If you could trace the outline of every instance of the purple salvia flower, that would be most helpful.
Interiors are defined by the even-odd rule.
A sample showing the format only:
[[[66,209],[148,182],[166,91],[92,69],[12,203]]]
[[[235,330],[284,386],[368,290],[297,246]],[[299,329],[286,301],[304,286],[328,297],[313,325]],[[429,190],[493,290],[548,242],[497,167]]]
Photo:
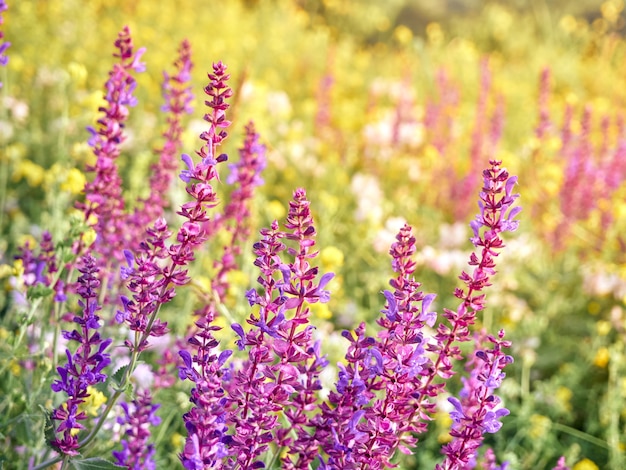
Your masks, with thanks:
[[[462,301],[456,311],[445,309],[443,316],[447,318],[451,326],[439,325],[435,336],[436,344],[428,344],[427,350],[438,354],[429,378],[423,385],[423,393],[430,395],[429,389],[436,374],[445,379],[453,375],[451,359],[461,359],[461,350],[454,342],[470,341],[469,327],[474,324],[476,313],[484,308],[485,294],[480,294],[490,283],[490,279],[495,273],[495,258],[504,245],[500,232],[516,230],[519,221],[513,220],[522,208],[512,206],[519,195],[512,192],[517,180],[516,176],[510,177],[506,169],[502,168],[500,161],[491,160],[491,167],[483,172],[484,185],[480,195],[479,207],[480,211],[475,220],[470,223],[473,233],[471,240],[475,247],[480,250],[480,257],[475,253],[471,254],[469,264],[475,267],[471,275],[463,271],[459,277],[466,285],[466,290],[456,288],[454,295]],[[484,233],[480,232],[484,226]]]
[[[135,342],[126,339],[125,343],[132,352],[140,352],[148,347],[148,336],[160,337],[167,333],[167,322],[162,322],[156,316],[161,305],[170,301],[175,296],[175,292],[169,283],[180,284],[186,277],[182,279],[174,277],[169,279],[165,274],[166,268],[161,267],[162,263],[168,258],[169,254],[165,244],[171,234],[164,219],[159,218],[152,227],[147,228],[147,236],[141,243],[139,251],[136,256],[127,250],[123,251],[128,265],[121,268],[121,277],[126,280],[127,289],[132,293],[132,299],[125,296],[121,297],[122,308],[117,313],[115,318],[118,323],[127,323],[131,331],[135,332]]]
[[[375,397],[374,379],[379,369],[378,367],[372,367],[372,356],[371,351],[376,342],[374,338],[365,335],[365,323],[361,323],[354,332],[344,331],[342,334],[350,343],[345,357],[347,364],[337,364],[340,370],[336,390],[329,393],[329,403],[321,403],[320,416],[316,417],[316,432],[315,437],[328,456],[327,462],[322,462],[326,469],[353,469],[360,468],[360,462],[363,458],[366,444],[370,439],[370,435],[363,430],[365,423],[361,422],[365,415],[368,408]],[[374,458],[370,462],[377,462]]]
[[[189,184],[186,189],[187,193],[192,197],[193,201],[183,204],[177,213],[187,219],[179,230],[177,236],[178,243],[170,247],[170,256],[175,267],[184,266],[194,259],[193,250],[202,244],[208,239],[208,235],[203,228],[204,224],[210,220],[206,210],[215,207],[218,203],[217,195],[211,184],[211,180],[218,180],[216,164],[227,160],[227,154],[222,154],[215,159],[216,150],[227,135],[225,128],[231,123],[225,119],[225,112],[229,105],[226,100],[232,96],[232,89],[226,84],[230,77],[226,72],[226,66],[219,62],[213,65],[213,73],[208,74],[210,82],[203,91],[212,99],[204,102],[212,110],[203,117],[210,125],[209,130],[202,133],[199,138],[205,142],[197,153],[202,160],[196,164],[190,156],[185,154],[181,157],[189,168],[181,173],[181,179]],[[182,274],[181,268],[174,268],[170,275],[175,276]]]
[[[229,400],[234,406],[234,412],[228,417],[237,431],[232,437],[232,444],[237,464],[243,468],[254,468],[261,463],[260,456],[268,449],[269,443],[274,440],[273,430],[279,424],[276,412],[283,408],[272,399],[273,382],[267,382],[264,370],[268,370],[275,359],[271,349],[272,344],[267,331],[275,330],[279,322],[284,321],[283,306],[286,300],[282,293],[282,276],[279,269],[282,263],[279,254],[287,248],[282,241],[286,236],[279,228],[278,224],[275,220],[269,229],[261,229],[262,240],[254,244],[253,249],[257,257],[255,264],[261,271],[258,281],[263,289],[263,295],[247,296],[260,306],[259,316],[251,314],[247,322],[256,327],[245,333],[241,325],[233,324],[233,329],[241,338],[238,343],[241,350],[249,347],[247,365],[241,370],[236,371],[233,377],[233,385],[229,390]]]
[[[141,200],[142,205],[141,209],[137,209],[130,221],[142,232],[147,225],[163,215],[163,210],[170,204],[164,197],[173,179],[173,174],[178,168],[178,156],[182,146],[182,137],[183,129],[182,122],[184,113],[191,113],[193,96],[189,83],[191,79],[190,73],[193,66],[191,59],[191,47],[188,41],[184,39],[179,48],[178,57],[174,63],[176,72],[173,76],[164,71],[163,94],[165,103],[161,110],[167,113],[167,128],[163,135],[165,142],[162,148],[158,152],[160,161],[152,166],[150,180],[150,195],[145,199]]]
[[[216,293],[219,299],[223,299],[227,289],[227,273],[237,267],[236,259],[241,253],[241,245],[250,237],[250,229],[247,221],[250,216],[250,205],[253,199],[256,187],[264,183],[261,174],[267,163],[265,146],[259,140],[259,135],[255,130],[254,124],[251,122],[246,126],[243,146],[239,150],[240,158],[238,162],[229,165],[230,173],[226,180],[227,184],[232,184],[236,185],[222,214],[218,214],[212,220],[205,224],[205,230],[209,233],[215,233],[220,226],[225,226],[230,234],[229,242],[224,246],[224,253],[220,261],[215,263],[216,274],[212,283],[212,291]]]
[[[469,378],[464,379],[464,386],[460,394],[460,399],[451,396],[448,400],[455,408],[451,413],[453,423],[450,434],[453,438],[451,442],[445,445],[442,450],[446,457],[443,463],[436,466],[436,470],[460,470],[465,468],[470,462],[475,460],[477,450],[482,443],[484,433],[496,433],[502,425],[499,419],[509,414],[509,410],[500,406],[501,402],[500,398],[492,393],[500,386],[504,376],[502,369],[513,361],[512,357],[504,354],[502,349],[510,347],[510,342],[503,340],[505,332],[501,330],[497,338],[489,335],[486,340],[494,345],[491,349],[478,350],[469,365],[472,369]]]
[[[122,450],[112,452],[117,464],[123,466],[130,470],[155,470],[156,466],[153,458],[156,451],[154,444],[148,443],[151,434],[149,426],[158,426],[162,420],[155,414],[160,405],[152,403],[152,398],[149,390],[143,390],[137,393],[137,398],[130,403],[119,403],[125,413],[116,419],[119,424],[126,428],[122,442]]]
[[[194,251],[209,238],[202,227],[209,219],[207,210],[218,204],[217,195],[210,182],[218,177],[216,164],[227,159],[225,153],[216,160],[208,158],[227,135],[223,129],[228,123],[224,117],[224,111],[230,106],[224,101],[233,94],[226,83],[229,77],[225,72],[226,68],[221,62],[214,66],[214,73],[209,75],[211,82],[204,90],[212,99],[206,103],[213,111],[204,117],[211,126],[209,131],[202,133],[200,137],[205,143],[197,153],[203,160],[195,166],[190,156],[184,156],[193,168],[189,173],[187,192],[194,199],[182,205],[177,213],[187,219],[178,230],[175,243],[167,247],[165,243],[170,236],[165,220],[160,217],[148,231],[148,238],[140,244],[137,255],[124,253],[128,266],[123,267],[123,276],[127,278],[128,289],[133,293],[133,299],[122,298],[123,307],[115,317],[118,322],[127,322],[131,330],[136,332],[134,343],[126,342],[131,351],[143,351],[148,345],[147,340],[149,336],[163,336],[167,331],[167,324],[156,318],[161,305],[172,300],[176,294],[173,286],[185,285],[189,280],[186,267],[194,258]]]
[[[179,376],[182,380],[189,379],[195,384],[190,397],[193,407],[183,417],[188,434],[183,452],[179,456],[184,468],[190,470],[203,470],[209,468],[221,468],[221,460],[228,455],[228,445],[231,439],[227,434],[227,415],[225,393],[221,383],[225,372],[224,364],[232,352],[228,350],[217,352],[218,341],[213,337],[213,332],[221,328],[210,324],[214,318],[210,315],[196,321],[197,332],[188,341],[195,352],[193,356],[186,350],[178,352],[184,363],[179,368]]]
[[[0,66],[6,66],[8,62],[9,58],[6,54],[6,50],[10,47],[11,43],[4,40],[4,32],[0,31]],[[4,24],[4,18],[2,13],[8,9],[7,4],[5,0],[0,0],[0,25]],[[0,82],[0,88],[3,86],[2,82]]]
[[[267,447],[265,438],[272,440],[280,448],[286,448],[287,452],[281,457],[283,469],[304,468],[316,458],[318,445],[309,429],[315,427],[307,412],[315,408],[316,394],[321,388],[319,375],[327,360],[320,354],[320,344],[312,341],[312,327],[309,323],[309,304],[328,301],[329,293],[324,289],[333,276],[331,272],[318,278],[318,269],[309,263],[318,254],[314,249],[316,232],[305,190],[297,189],[291,202],[284,232],[279,231],[277,222],[273,223],[271,229],[262,229],[263,239],[253,246],[257,257],[255,264],[261,271],[258,281],[264,293],[248,292],[247,297],[249,302],[260,306],[259,315],[252,314],[247,322],[254,327],[247,334],[239,324],[232,327],[240,337],[239,346],[249,347],[247,366],[234,375],[235,385],[231,392],[231,399],[235,406],[235,413],[232,419],[237,431],[233,438],[233,445],[238,456],[237,463],[245,468],[256,463]],[[282,411],[290,424],[288,429],[278,428],[276,411]],[[287,264],[283,260],[285,249],[292,261]],[[250,443],[256,440],[256,444],[251,447]]]
[[[51,420],[60,422],[54,433],[58,435],[50,444],[61,453],[68,455],[77,455],[79,444],[75,431],[85,428],[81,422],[87,418],[86,414],[78,409],[80,404],[84,402],[89,395],[87,388],[105,381],[106,377],[102,370],[110,364],[110,355],[104,352],[111,343],[111,339],[102,340],[98,330],[100,326],[100,318],[95,314],[100,308],[97,301],[100,282],[97,278],[98,271],[95,258],[88,254],[82,257],[78,269],[81,273],[78,279],[76,291],[82,299],[79,303],[82,309],[82,316],[76,315],[73,320],[79,327],[72,331],[63,331],[63,336],[69,341],[77,341],[79,345],[74,354],[66,348],[67,364],[57,368],[60,378],[51,385],[52,390],[58,393],[63,391],[67,396],[67,401],[51,412]]]
[[[95,173],[94,179],[85,185],[86,201],[78,206],[84,211],[86,221],[90,223],[92,218],[96,219],[93,226],[98,236],[94,246],[98,253],[109,263],[113,260],[121,261],[120,257],[125,244],[125,218],[121,182],[116,161],[120,154],[120,146],[126,138],[124,129],[129,113],[129,107],[134,106],[137,100],[132,96],[137,84],[130,71],[140,72],[144,69],[139,60],[145,49],[134,50],[129,28],[125,27],[119,34],[114,46],[119,50],[113,55],[120,60],[114,66],[105,85],[105,99],[107,104],[99,109],[104,114],[97,122],[98,128],[87,128],[92,135],[89,142],[97,159],[94,166],[88,166],[87,170]]]
[[[23,276],[24,284],[29,287],[39,284],[49,286],[49,278],[45,275],[46,267],[46,253],[40,253],[36,254],[30,246],[30,241],[26,241],[26,243],[18,248],[18,254],[14,256],[16,260],[22,260]]]
[[[497,464],[496,456],[492,448],[486,448],[481,465],[483,470],[507,470],[509,466],[509,462],[505,462],[500,465]]]
[[[433,405],[415,400],[415,392],[419,387],[423,369],[431,367],[430,360],[425,356],[423,330],[425,325],[433,326],[436,317],[434,312],[430,312],[430,306],[435,298],[434,294],[425,295],[419,290],[420,284],[412,277],[417,265],[412,258],[415,252],[415,240],[410,226],[405,225],[396,236],[396,242],[391,246],[392,266],[398,276],[390,281],[390,285],[394,288],[394,292],[385,291],[386,306],[377,322],[382,328],[375,346],[370,350],[381,355],[382,370],[373,376],[374,383],[369,388],[376,390],[385,390],[384,396],[375,400],[371,407],[366,410],[364,426],[361,428],[370,435],[360,451],[358,459],[365,466],[370,461],[375,460],[384,466],[389,466],[397,448],[406,453],[410,453],[417,440],[415,434],[426,432],[426,424],[420,420],[424,413],[433,413]]]

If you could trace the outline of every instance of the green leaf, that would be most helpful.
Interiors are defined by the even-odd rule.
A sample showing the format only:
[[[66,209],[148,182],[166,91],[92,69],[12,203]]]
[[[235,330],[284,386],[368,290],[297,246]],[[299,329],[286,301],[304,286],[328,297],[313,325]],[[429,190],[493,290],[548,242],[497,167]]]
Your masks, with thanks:
[[[121,469],[127,467],[119,466],[107,460],[100,458],[88,458],[90,459],[78,460],[71,460],[71,464],[74,469],[79,470],[112,470]]]
[[[111,376],[111,378],[115,384],[115,388],[119,389],[121,387],[124,377],[129,366],[125,365],[116,370]]]
[[[44,434],[47,445],[52,448],[50,443],[56,438],[55,432],[54,423],[51,417],[52,413],[50,410],[46,409],[40,405],[40,409],[42,409],[45,417],[44,430]]]

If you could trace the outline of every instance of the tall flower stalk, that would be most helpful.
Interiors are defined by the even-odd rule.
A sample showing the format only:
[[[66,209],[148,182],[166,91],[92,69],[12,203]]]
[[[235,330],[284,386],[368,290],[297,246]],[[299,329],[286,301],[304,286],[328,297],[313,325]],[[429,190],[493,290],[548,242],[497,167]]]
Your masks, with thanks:
[[[121,250],[126,262],[121,268],[121,278],[125,280],[132,297],[122,296],[122,307],[115,316],[118,323],[126,323],[134,334],[132,339],[128,339],[124,342],[131,352],[129,364],[123,368],[115,390],[109,399],[106,407],[87,436],[77,443],[76,449],[83,448],[95,438],[117,401],[126,390],[140,354],[149,346],[149,336],[163,336],[167,331],[167,323],[160,320],[158,314],[162,305],[172,300],[176,294],[175,287],[188,283],[187,265],[194,260],[194,251],[208,239],[208,235],[201,226],[209,220],[208,211],[218,203],[217,195],[211,183],[218,178],[216,165],[227,160],[226,153],[214,157],[219,146],[227,135],[225,129],[230,124],[225,117],[225,111],[229,106],[226,100],[233,95],[227,84],[229,76],[226,72],[226,66],[220,62],[213,65],[213,73],[208,74],[210,82],[205,88],[205,93],[212,99],[205,101],[211,111],[204,116],[210,128],[199,136],[204,144],[197,153],[202,159],[196,164],[189,155],[184,154],[182,158],[188,168],[179,175],[183,181],[189,183],[186,190],[193,200],[184,204],[177,213],[187,219],[176,233],[176,242],[168,246],[167,241],[171,234],[164,219],[160,217],[147,231],[147,237],[140,243],[138,252],[134,253],[129,250]],[[59,460],[51,460],[42,464],[36,468],[44,468]]]
[[[78,206],[84,211],[86,221],[92,225],[98,235],[94,247],[104,260],[114,260],[123,261],[123,250],[126,244],[126,233],[124,209],[125,205],[122,195],[121,179],[116,161],[121,152],[121,144],[127,139],[124,130],[129,114],[129,108],[135,106],[137,101],[133,94],[137,84],[132,72],[142,72],[146,68],[140,60],[146,48],[141,48],[135,51],[129,28],[125,26],[114,43],[117,51],[113,56],[119,59],[109,74],[109,78],[105,85],[105,98],[106,104],[99,109],[104,115],[98,119],[96,128],[87,128],[91,134],[89,142],[97,161],[93,166],[88,166],[87,170],[95,174],[94,179],[85,185],[86,201]]]
[[[303,468],[316,457],[316,446],[311,437],[310,428],[312,424],[307,413],[316,403],[316,392],[322,387],[318,375],[327,362],[320,355],[319,345],[312,341],[312,327],[309,323],[310,304],[329,301],[329,292],[324,289],[334,275],[330,272],[318,278],[318,268],[310,263],[318,252],[313,250],[316,232],[305,191],[299,188],[294,193],[285,225],[286,231],[281,231],[276,220],[269,229],[262,229],[263,239],[253,246],[257,257],[255,264],[261,271],[258,281],[262,291],[251,290],[246,294],[250,305],[259,307],[258,313],[252,313],[247,321],[252,327],[247,333],[240,324],[234,324],[233,328],[240,338],[238,342],[240,349],[248,349],[248,359],[244,368],[235,372],[230,398],[235,407],[230,419],[237,432],[232,436],[235,455],[235,468],[255,468],[262,464],[260,458],[272,442],[276,447],[275,452],[286,451],[281,459],[283,468]],[[284,413],[288,426],[284,428],[278,420],[278,413]],[[285,263],[285,251],[292,261]],[[287,247],[290,242],[296,245]]]
[[[171,75],[167,72],[163,72],[164,78],[162,88],[163,97],[165,102],[161,109],[166,113],[167,128],[163,134],[165,141],[162,147],[158,150],[159,160],[151,167],[149,183],[150,192],[148,197],[139,201],[141,206],[135,209],[134,215],[130,218],[129,223],[137,227],[136,234],[141,234],[147,226],[163,215],[165,209],[169,206],[169,202],[165,196],[174,178],[175,171],[178,169],[180,152],[182,148],[183,116],[192,112],[192,106],[193,94],[189,85],[193,64],[191,60],[191,46],[188,40],[184,40],[179,47],[178,56],[174,63],[175,73]],[[142,238],[138,236],[136,242]]]
[[[77,282],[77,292],[81,298],[79,305],[82,309],[81,314],[72,317],[78,328],[71,331],[63,330],[63,337],[71,342],[79,343],[74,353],[66,348],[67,363],[57,368],[60,377],[51,386],[53,391],[67,394],[67,399],[51,413],[50,417],[53,422],[59,422],[55,429],[55,437],[50,444],[65,456],[76,456],[80,447],[78,432],[86,428],[82,422],[87,419],[86,413],[79,408],[89,396],[88,387],[104,382],[107,376],[103,371],[110,363],[110,356],[105,351],[112,341],[111,339],[102,339],[100,335],[100,317],[95,313],[101,308],[97,301],[100,282],[97,277],[98,271],[95,258],[88,254],[82,257],[78,270],[82,273]]]
[[[477,347],[474,355],[467,364],[470,371],[469,377],[463,379],[464,386],[460,393],[460,398],[453,397],[447,398],[454,408],[451,414],[453,424],[450,433],[452,441],[442,447],[442,451],[446,457],[443,463],[436,466],[435,470],[459,470],[463,469],[476,460],[476,454],[483,441],[485,433],[496,433],[502,425],[499,419],[509,414],[509,410],[501,406],[501,399],[493,392],[501,386],[506,374],[502,371],[505,366],[513,362],[513,358],[505,354],[503,349],[510,347],[510,342],[503,340],[505,331],[501,330],[496,337],[489,335],[476,339]],[[482,349],[484,343],[491,343],[493,347]]]
[[[122,444],[122,450],[112,452],[117,464],[132,470],[156,470],[154,455],[156,451],[154,444],[148,442],[150,435],[150,426],[158,426],[162,420],[155,414],[160,405],[152,403],[152,396],[148,390],[141,390],[132,402],[119,404],[124,412],[116,421],[125,428]]]

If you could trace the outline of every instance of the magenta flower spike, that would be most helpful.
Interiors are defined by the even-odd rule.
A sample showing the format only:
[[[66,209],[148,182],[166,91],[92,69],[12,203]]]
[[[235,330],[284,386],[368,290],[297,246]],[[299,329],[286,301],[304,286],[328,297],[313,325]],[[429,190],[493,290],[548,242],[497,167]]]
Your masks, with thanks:
[[[179,155],[182,148],[183,116],[192,112],[191,102],[194,98],[189,84],[193,65],[191,58],[191,47],[189,41],[184,40],[179,47],[178,56],[174,63],[176,72],[172,75],[164,71],[164,77],[162,89],[165,103],[162,108],[163,112],[167,113],[167,128],[163,134],[165,141],[162,148],[158,150],[159,158],[158,162],[152,166],[150,174],[150,194],[146,199],[139,201],[142,203],[141,208],[136,209],[134,214],[130,219],[131,224],[136,226],[138,235],[135,240],[139,240],[145,228],[163,214],[164,209],[169,206],[169,202],[165,196],[174,177],[173,176],[179,165]]]
[[[118,424],[122,425],[125,430],[122,442],[122,450],[112,452],[116,464],[132,470],[156,470],[154,456],[156,449],[154,445],[148,442],[151,435],[150,426],[159,426],[161,419],[155,414],[160,405],[152,403],[152,398],[149,390],[141,390],[131,403],[120,403],[123,413],[117,420]]]
[[[493,347],[489,349],[481,349],[483,343],[479,337],[476,342],[478,347],[473,358],[469,362],[470,374],[469,378],[463,378],[463,388],[460,393],[460,398],[453,397],[447,398],[454,408],[451,414],[453,424],[450,433],[452,441],[442,447],[442,451],[446,457],[443,463],[436,466],[436,470],[455,470],[465,468],[471,462],[475,461],[478,448],[482,445],[485,433],[496,433],[501,427],[500,418],[509,415],[509,410],[501,406],[501,399],[493,393],[501,384],[505,376],[502,370],[505,366],[513,362],[513,357],[504,354],[503,349],[510,347],[510,342],[503,340],[505,332],[501,330],[496,338],[488,334],[483,341],[492,343]]]
[[[79,326],[71,331],[63,331],[63,337],[69,341],[79,343],[74,353],[66,348],[67,364],[56,368],[60,376],[51,386],[53,391],[66,394],[67,399],[50,414],[53,422],[59,422],[55,429],[56,438],[50,444],[61,453],[67,455],[78,455],[79,444],[77,432],[85,428],[81,421],[87,420],[87,415],[77,408],[89,397],[88,387],[105,381],[107,376],[103,371],[111,362],[109,354],[104,352],[113,340],[102,339],[99,332],[100,318],[96,313],[100,308],[97,301],[100,282],[97,278],[98,270],[95,258],[88,254],[82,257],[78,269],[81,273],[77,283],[77,292],[81,298],[79,305],[82,309],[81,315],[74,315],[73,321]]]
[[[6,66],[8,62],[9,58],[6,54],[6,50],[10,47],[11,43],[4,40],[4,32],[0,30],[0,66]],[[8,9],[8,6],[5,0],[0,0],[0,25],[4,24],[4,18],[2,13]],[[2,82],[0,82],[0,88],[3,86]]]
[[[209,220],[208,210],[218,205],[218,198],[211,181],[218,179],[216,164],[227,160],[227,154],[222,154],[216,160],[210,157],[226,136],[225,127],[229,124],[225,119],[225,111],[229,106],[226,99],[232,96],[232,91],[226,83],[230,76],[225,73],[226,67],[221,62],[214,65],[214,73],[208,74],[210,81],[204,92],[212,98],[205,103],[212,111],[204,116],[211,126],[199,136],[204,143],[197,154],[203,159],[196,165],[188,154],[182,157],[189,169],[182,172],[181,179],[188,183],[186,190],[192,200],[182,205],[177,213],[187,219],[176,233],[176,242],[167,247],[166,242],[171,234],[164,219],[160,218],[147,230],[148,236],[141,244],[136,255],[128,250],[123,250],[127,265],[122,267],[122,277],[126,279],[128,288],[133,295],[132,299],[122,297],[123,308],[115,315],[118,322],[127,322],[131,330],[136,332],[135,341],[126,343],[130,350],[140,352],[148,346],[147,340],[149,336],[163,336],[167,331],[167,324],[156,317],[161,305],[172,300],[176,294],[174,287],[186,284],[189,280],[186,267],[194,258],[194,251],[209,238],[202,226]]]
[[[426,432],[426,424],[421,417],[426,413],[432,413],[434,407],[429,403],[415,400],[415,393],[420,387],[423,372],[433,366],[424,351],[426,341],[422,330],[427,325],[432,328],[436,320],[436,313],[429,311],[435,295],[419,291],[420,284],[412,277],[417,265],[412,258],[415,253],[415,240],[410,226],[405,225],[398,234],[390,250],[393,269],[398,275],[389,282],[394,291],[384,291],[387,301],[382,316],[376,321],[382,327],[372,353],[381,355],[380,373],[372,376],[371,390],[385,390],[384,397],[376,399],[364,413],[364,422],[359,429],[368,434],[368,439],[364,442],[358,459],[362,465],[367,465],[369,461],[375,460],[384,466],[392,465],[391,461],[397,448],[404,453],[410,453],[417,441],[416,435]]]
[[[209,314],[196,322],[197,332],[188,341],[194,352],[194,356],[185,350],[178,352],[184,363],[179,368],[179,378],[183,380],[188,379],[194,383],[191,393],[190,400],[193,406],[183,417],[188,435],[184,448],[179,457],[184,468],[190,470],[201,470],[209,468],[222,468],[221,460],[229,454],[228,446],[232,439],[227,434],[227,411],[225,393],[222,383],[222,378],[226,372],[224,365],[233,351],[227,350],[221,352],[217,350],[218,342],[212,334],[221,327],[211,326],[213,310],[209,310]]]
[[[261,271],[258,281],[262,288],[262,293],[252,289],[246,294],[250,305],[259,305],[259,314],[252,313],[246,322],[253,327],[247,333],[239,323],[232,326],[241,339],[237,342],[241,350],[248,348],[248,361],[242,370],[235,372],[229,398],[235,407],[231,419],[237,432],[232,436],[237,465],[246,468],[261,464],[260,456],[267,450],[269,442],[274,442],[279,449],[286,449],[280,461],[283,468],[305,468],[317,455],[317,445],[312,432],[314,425],[307,412],[315,407],[317,390],[321,389],[319,374],[327,362],[320,354],[320,344],[312,341],[312,327],[309,323],[309,305],[318,302],[328,302],[330,293],[324,289],[334,274],[328,273],[318,278],[318,268],[310,264],[317,253],[314,249],[316,232],[305,190],[297,189],[290,204],[284,232],[280,230],[276,220],[269,229],[261,230],[263,239],[252,247],[257,257],[255,264]],[[276,417],[281,410],[290,425],[284,429]]]
[[[129,107],[136,106],[136,100],[133,94],[137,84],[131,73],[144,71],[144,66],[139,59],[146,50],[142,48],[135,52],[129,28],[125,27],[119,34],[114,44],[118,51],[113,55],[120,60],[114,66],[105,85],[105,99],[107,104],[99,109],[104,115],[97,121],[97,128],[87,128],[91,135],[89,143],[96,157],[95,165],[87,167],[87,171],[95,173],[94,179],[85,185],[86,201],[78,206],[84,211],[86,221],[92,224],[98,236],[94,248],[109,264],[112,260],[123,261],[122,251],[126,247],[124,202],[122,196],[121,180],[116,162],[121,152],[120,147],[126,138],[124,130],[129,113]]]
[[[466,290],[457,288],[453,294],[462,301],[456,311],[445,309],[443,316],[449,321],[450,327],[440,323],[437,329],[436,344],[429,344],[426,349],[437,354],[433,372],[446,380],[453,374],[451,359],[461,359],[461,351],[454,343],[471,340],[469,327],[475,323],[476,312],[484,309],[486,295],[480,292],[490,285],[490,279],[496,272],[495,259],[498,255],[498,251],[505,246],[500,234],[507,231],[515,231],[520,223],[514,219],[522,207],[511,207],[519,195],[512,192],[518,177],[510,177],[508,171],[501,167],[501,161],[491,160],[491,167],[483,171],[483,186],[480,196],[479,204],[480,212],[470,224],[473,232],[472,242],[479,251],[471,254],[469,265],[475,267],[470,275],[464,270],[459,278],[466,284]],[[424,392],[429,396],[430,381]]]

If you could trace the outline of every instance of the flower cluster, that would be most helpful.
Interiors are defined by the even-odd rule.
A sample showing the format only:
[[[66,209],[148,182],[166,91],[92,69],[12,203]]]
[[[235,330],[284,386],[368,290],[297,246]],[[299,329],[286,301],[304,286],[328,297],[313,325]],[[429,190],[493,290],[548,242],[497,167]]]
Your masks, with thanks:
[[[86,202],[78,206],[85,212],[85,220],[93,226],[98,236],[94,247],[104,260],[122,260],[122,253],[125,246],[126,234],[131,237],[125,225],[124,202],[122,195],[121,180],[116,162],[120,154],[120,147],[126,138],[124,129],[129,113],[129,107],[135,106],[137,102],[133,94],[137,84],[131,72],[141,72],[146,69],[140,59],[146,49],[141,48],[135,52],[129,28],[125,27],[119,34],[115,44],[118,51],[114,55],[120,61],[114,65],[105,86],[105,99],[107,104],[99,109],[104,114],[97,122],[98,128],[87,128],[92,135],[89,142],[97,159],[94,166],[89,166],[87,170],[95,173],[94,179],[85,185]]]
[[[5,54],[6,50],[10,47],[11,43],[3,40],[4,38],[4,32],[0,31],[0,66],[6,66],[9,59],[7,55]],[[4,19],[2,13],[8,9],[8,6],[5,0],[0,0],[0,25],[3,25]],[[0,89],[2,86],[2,82],[0,82]]]
[[[50,444],[65,455],[77,455],[79,444],[77,432],[85,427],[81,422],[88,418],[86,413],[80,410],[80,406],[89,396],[88,387],[105,381],[107,376],[103,371],[111,363],[109,354],[104,352],[113,340],[109,338],[103,339],[100,334],[100,318],[96,313],[100,308],[97,301],[100,282],[97,277],[98,271],[95,258],[88,254],[83,256],[78,269],[82,275],[78,278],[76,291],[82,299],[78,304],[82,309],[81,315],[75,315],[73,320],[79,327],[71,331],[63,331],[63,338],[79,344],[74,353],[66,348],[67,364],[57,368],[60,377],[52,385],[52,390],[58,393],[63,392],[67,395],[67,399],[51,413],[51,420],[60,422],[55,429],[56,438]]]
[[[466,284],[466,291],[458,287],[453,294],[462,301],[456,311],[445,309],[443,316],[449,321],[450,326],[439,324],[436,337],[436,344],[429,344],[427,350],[438,354],[433,369],[433,376],[438,375],[445,379],[453,375],[451,359],[461,359],[461,350],[455,343],[470,340],[470,328],[475,322],[477,312],[485,308],[485,294],[480,293],[490,284],[490,279],[495,273],[495,258],[499,255],[498,251],[505,246],[499,233],[517,230],[518,222],[514,218],[522,210],[519,206],[511,207],[519,195],[512,192],[518,177],[509,177],[508,171],[501,167],[501,161],[491,160],[491,167],[483,172],[484,183],[479,202],[480,214],[470,223],[473,233],[472,242],[476,248],[480,250],[480,258],[475,252],[471,254],[469,265],[475,267],[470,275],[464,271],[459,278]],[[434,396],[426,389],[425,394]],[[484,234],[480,232],[484,226]]]
[[[147,444],[150,436],[149,426],[158,426],[162,420],[155,414],[160,405],[152,403],[152,398],[149,390],[142,390],[137,394],[137,398],[130,403],[120,403],[124,413],[116,420],[119,424],[126,427],[125,438],[121,442],[123,450],[112,452],[117,464],[133,470],[155,470],[156,466],[153,457],[156,450],[153,444]]]
[[[159,161],[151,167],[150,186],[150,193],[148,197],[141,201],[142,207],[135,210],[134,217],[130,217],[130,222],[138,227],[137,233],[141,233],[147,226],[163,214],[164,210],[168,207],[169,202],[164,196],[170,186],[179,162],[179,153],[182,147],[183,115],[192,112],[191,103],[193,99],[193,94],[189,85],[193,64],[191,60],[191,47],[188,41],[184,40],[179,47],[178,56],[174,64],[177,73],[171,75],[164,70],[163,93],[165,103],[161,110],[167,113],[167,128],[163,135],[165,141],[159,152]]]
[[[510,342],[503,340],[504,331],[499,331],[497,338],[490,335],[485,336],[486,341],[493,344],[492,349],[480,349],[481,341],[477,340],[479,347],[474,356],[466,365],[470,370],[470,378],[463,378],[464,386],[460,393],[460,400],[454,396],[447,399],[455,407],[451,414],[453,424],[450,434],[453,438],[451,442],[445,445],[442,450],[446,458],[442,464],[437,466],[436,470],[463,468],[476,459],[476,453],[483,441],[483,433],[496,433],[502,425],[499,419],[510,414],[507,409],[501,406],[501,401],[499,397],[493,394],[494,390],[500,387],[505,375],[502,369],[508,364],[513,363],[513,358],[503,353],[502,349],[510,347]]]
[[[141,243],[136,256],[128,250],[124,251],[128,266],[122,268],[122,277],[127,279],[128,288],[133,294],[133,299],[122,297],[123,309],[119,311],[116,318],[118,322],[126,322],[135,334],[135,341],[125,343],[133,351],[140,352],[147,347],[148,336],[163,336],[167,331],[167,324],[157,317],[160,306],[172,300],[176,294],[173,286],[185,285],[189,280],[186,267],[194,258],[194,251],[208,239],[208,235],[202,226],[210,220],[207,210],[215,206],[218,200],[211,181],[218,178],[216,166],[218,162],[226,161],[227,157],[224,153],[216,159],[212,158],[217,147],[226,136],[224,129],[230,123],[225,120],[224,112],[229,106],[226,100],[232,95],[232,91],[226,84],[229,77],[225,72],[226,68],[222,63],[214,64],[214,73],[208,75],[211,81],[204,91],[213,99],[206,104],[213,110],[204,117],[210,125],[209,131],[203,132],[200,137],[205,142],[197,153],[202,159],[196,166],[189,155],[183,155],[183,160],[188,164],[188,169],[183,171],[180,178],[191,184],[185,189],[193,200],[182,205],[177,213],[187,219],[176,233],[176,242],[167,247],[166,241],[171,235],[164,218],[159,218],[147,231],[148,237]]]
[[[233,438],[232,446],[236,449],[237,464],[245,468],[260,463],[259,457],[266,451],[270,442],[287,451],[281,459],[283,468],[303,468],[315,458],[317,446],[309,430],[313,425],[307,412],[316,406],[316,393],[321,387],[319,374],[327,362],[320,354],[320,347],[312,339],[313,327],[309,324],[310,304],[329,301],[329,292],[324,289],[335,274],[328,273],[318,278],[319,269],[309,263],[318,253],[313,250],[316,232],[305,190],[299,189],[294,192],[285,226],[287,231],[281,231],[276,220],[271,228],[262,230],[263,239],[253,246],[257,257],[255,264],[261,271],[258,281],[263,291],[250,290],[246,295],[251,306],[259,305],[259,312],[251,314],[247,322],[252,328],[246,333],[240,324],[231,325],[240,338],[238,344],[240,349],[248,348],[248,359],[243,369],[235,372],[230,397],[235,405],[232,422],[237,431]],[[277,413],[282,411],[296,437],[291,436],[278,420]],[[286,263],[281,257],[285,251],[293,261]],[[287,247],[291,241],[297,245]]]

